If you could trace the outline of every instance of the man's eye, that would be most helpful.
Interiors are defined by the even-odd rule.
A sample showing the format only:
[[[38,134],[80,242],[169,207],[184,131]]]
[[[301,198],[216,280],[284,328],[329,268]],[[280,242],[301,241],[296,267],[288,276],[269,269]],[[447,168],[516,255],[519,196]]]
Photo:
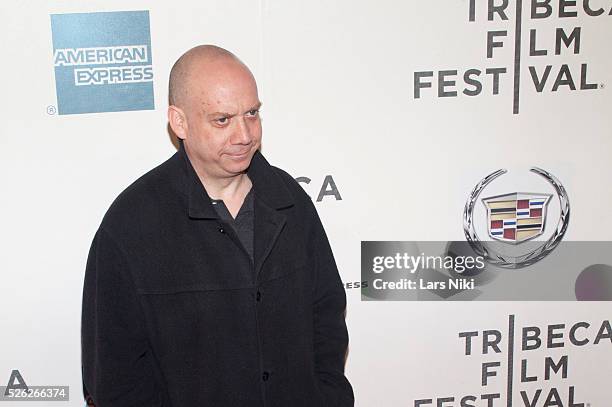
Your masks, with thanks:
[[[215,120],[218,124],[227,124],[228,120],[230,120],[226,117],[222,117]]]
[[[258,109],[254,109],[249,111],[246,113],[250,116],[254,116],[258,115],[259,111]]]

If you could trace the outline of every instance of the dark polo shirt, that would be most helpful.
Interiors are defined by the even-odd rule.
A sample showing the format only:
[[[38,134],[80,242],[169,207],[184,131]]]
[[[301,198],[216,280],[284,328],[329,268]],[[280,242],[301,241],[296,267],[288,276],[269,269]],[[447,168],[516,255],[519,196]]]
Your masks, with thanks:
[[[254,188],[252,187],[245,197],[243,203],[236,216],[234,219],[222,200],[211,199],[214,208],[222,220],[233,228],[244,248],[253,262],[254,257],[253,252],[254,219]]]

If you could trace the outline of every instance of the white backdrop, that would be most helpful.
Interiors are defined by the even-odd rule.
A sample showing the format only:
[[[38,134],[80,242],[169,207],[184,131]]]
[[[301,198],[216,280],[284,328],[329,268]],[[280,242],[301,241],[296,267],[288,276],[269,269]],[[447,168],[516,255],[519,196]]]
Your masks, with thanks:
[[[304,188],[315,199],[327,174],[332,176],[342,199],[328,196],[315,204],[326,227],[344,282],[360,282],[360,242],[364,240],[463,240],[462,209],[469,192],[480,179],[499,167],[522,172],[534,165],[547,169],[563,181],[572,202],[572,220],[565,240],[610,240],[612,232],[610,175],[612,171],[612,72],[610,0],[591,0],[591,9],[606,8],[602,16],[588,17],[580,3],[566,10],[577,10],[578,17],[558,17],[560,2],[552,0],[553,16],[537,20],[529,18],[531,1],[523,1],[520,112],[513,115],[513,70],[515,54],[516,1],[510,0],[506,20],[486,21],[485,0],[475,0],[476,22],[467,21],[470,1],[277,1],[61,1],[29,2],[10,0],[0,3],[3,45],[0,156],[0,300],[2,327],[0,338],[0,385],[5,385],[13,369],[18,369],[29,385],[70,385],[72,406],[81,406],[80,337],[81,294],[86,256],[95,230],[113,198],[139,176],[175,152],[166,131],[167,79],[171,65],[188,47],[209,42],[233,51],[253,70],[260,89],[264,130],[263,151],[269,161],[297,177],[311,178]],[[416,399],[499,392],[505,407],[505,362],[486,388],[481,386],[480,362],[506,359],[506,354],[465,356],[459,331],[507,330],[509,314],[515,314],[518,327],[588,321],[593,326],[582,334],[594,339],[602,322],[611,316],[608,302],[361,302],[360,289],[347,289],[350,350],[346,368],[359,406],[413,406]],[[71,115],[48,114],[56,102],[50,14],[149,9],[154,77],[155,110]],[[543,405],[549,388],[556,387],[568,406],[568,386],[575,386],[576,400],[595,406],[610,406],[609,380],[612,375],[612,344],[609,338],[580,348],[568,343],[562,348],[515,355],[514,378],[520,380],[520,358],[534,359],[534,373],[543,376],[542,357],[569,355],[569,375],[515,386],[514,406],[523,406],[519,390],[545,389],[537,405]],[[499,94],[493,95],[491,77],[483,75],[483,92],[476,97],[463,94],[463,71],[497,67],[508,68],[500,77]],[[581,64],[588,64],[587,82],[596,84],[596,89],[575,91],[566,86],[550,91],[562,63],[568,65],[579,88]],[[563,47],[561,55],[553,55],[555,28],[564,27],[568,33],[581,26],[580,54],[575,55]],[[458,97],[437,97],[438,72],[456,69]],[[535,92],[528,66],[535,66],[540,76],[547,64],[553,66],[544,92]],[[422,88],[421,98],[414,99],[414,75],[418,71],[433,71],[432,88]],[[487,58],[487,31],[508,30],[502,46],[493,50],[493,58]],[[538,29],[537,47],[549,49],[548,56],[529,56],[529,29]],[[460,406],[458,400],[441,406]]]

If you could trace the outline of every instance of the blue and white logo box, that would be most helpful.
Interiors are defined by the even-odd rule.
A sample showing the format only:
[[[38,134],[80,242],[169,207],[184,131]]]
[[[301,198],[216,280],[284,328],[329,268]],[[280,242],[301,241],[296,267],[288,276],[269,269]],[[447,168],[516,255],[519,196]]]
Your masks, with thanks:
[[[51,22],[58,111],[60,115],[69,114],[145,110],[154,110],[153,74],[151,48],[149,11],[121,11],[111,12],[51,14]]]

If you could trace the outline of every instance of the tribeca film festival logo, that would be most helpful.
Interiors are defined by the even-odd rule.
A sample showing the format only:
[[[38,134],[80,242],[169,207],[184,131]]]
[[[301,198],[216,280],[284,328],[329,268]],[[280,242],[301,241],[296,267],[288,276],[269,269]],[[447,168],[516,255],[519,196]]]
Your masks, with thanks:
[[[477,183],[466,202],[463,215],[464,227],[464,233],[469,244],[476,253],[482,256],[490,263],[500,267],[516,269],[529,266],[541,260],[553,251],[561,242],[569,224],[570,214],[570,205],[565,188],[557,178],[547,171],[533,166],[530,171],[541,176],[554,188],[560,204],[560,216],[557,223],[556,228],[548,240],[534,247],[529,248],[526,252],[516,255],[501,252],[497,247],[493,247],[480,239],[477,234],[474,222],[474,209],[479,197],[486,187],[499,177],[507,172],[504,168],[490,174]],[[511,193],[481,199],[487,210],[487,229],[489,237],[507,244],[516,245],[538,237],[545,231],[547,206],[552,195],[541,193]]]
[[[327,196],[334,199],[338,201],[342,200],[340,192],[332,175],[325,175],[322,183],[316,195],[315,201],[320,202]],[[309,188],[307,186],[311,184],[312,180],[311,178],[304,176],[294,178],[298,183],[308,185],[306,186],[302,185],[302,186],[306,191],[311,198],[311,199],[315,196],[309,192]]]
[[[460,72],[456,69],[414,71],[414,99],[426,97],[457,97],[460,90],[465,96],[498,95],[501,91],[502,78],[512,74],[513,113],[518,115],[522,79],[527,81],[537,93],[548,92],[556,92],[562,89],[573,91],[586,91],[605,87],[603,83],[598,84],[588,76],[589,63],[580,58],[583,40],[588,32],[581,25],[570,28],[559,27],[552,33],[542,24],[549,20],[571,23],[580,17],[593,18],[604,18],[612,15],[612,4],[608,4],[608,8],[600,7],[604,0],[536,0],[524,1],[529,5],[528,10],[523,11],[523,0],[514,1],[514,18],[511,13],[509,0],[495,0],[483,1],[469,0],[468,22],[474,22],[484,20],[491,22],[507,22],[507,29],[486,31],[486,54],[487,62],[495,57],[497,50],[510,46],[514,35],[514,61],[501,66],[493,62],[487,67],[476,67]],[[578,63],[540,64],[538,58],[549,55],[567,59],[567,55],[574,55],[581,59]],[[528,27],[522,27],[527,21],[533,26],[528,29],[529,44],[522,44],[523,28],[526,32]],[[530,78],[521,78],[521,68],[524,63],[528,64]]]
[[[57,110],[60,115],[67,114],[145,110],[154,110],[153,76],[149,16],[148,11],[124,11],[120,12],[108,12],[57,14],[50,15],[53,41],[53,62],[55,69],[55,76],[57,100]],[[55,114],[55,107],[49,106],[48,113]]]
[[[597,407],[589,402],[589,395],[578,386],[571,378],[584,377],[584,372],[575,373],[569,354],[577,355],[582,351],[594,347],[609,346],[612,342],[612,327],[608,319],[594,324],[584,321],[579,321],[572,324],[552,324],[545,326],[526,326],[515,330],[515,315],[509,315],[507,336],[504,338],[502,330],[494,329],[458,332],[458,337],[462,344],[465,356],[469,359],[481,358],[479,379],[482,390],[476,393],[451,396],[447,395],[414,400],[414,407],[559,407]],[[491,387],[505,388],[504,392],[487,390]],[[506,376],[502,376],[503,364],[505,364]],[[520,342],[515,343],[515,338],[518,334]],[[495,360],[491,355],[500,358]]]

